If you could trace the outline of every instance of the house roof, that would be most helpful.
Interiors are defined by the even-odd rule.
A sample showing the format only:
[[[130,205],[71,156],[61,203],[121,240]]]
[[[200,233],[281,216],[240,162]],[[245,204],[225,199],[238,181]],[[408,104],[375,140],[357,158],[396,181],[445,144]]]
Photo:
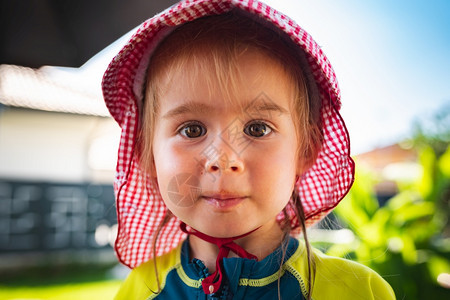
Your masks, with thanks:
[[[358,163],[367,167],[374,171],[380,171],[388,165],[398,163],[406,163],[417,162],[417,152],[412,148],[403,148],[398,144],[394,144],[379,148],[374,149],[368,152],[360,154],[355,157]]]
[[[80,70],[73,68],[43,67],[39,69],[35,69],[12,65],[0,65],[0,103],[8,106],[19,107],[48,111],[71,113],[100,116],[110,116],[103,102],[99,82],[97,89],[90,80],[86,80]]]

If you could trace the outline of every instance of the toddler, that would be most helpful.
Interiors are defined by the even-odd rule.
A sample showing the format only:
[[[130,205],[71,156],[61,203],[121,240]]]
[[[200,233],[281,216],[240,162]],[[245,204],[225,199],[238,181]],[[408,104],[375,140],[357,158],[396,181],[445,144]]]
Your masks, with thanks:
[[[314,40],[291,19],[262,3],[249,0],[196,0],[180,2],[144,23],[110,64],[104,76],[102,86],[107,107],[122,129],[115,186],[119,230],[115,247],[119,261],[133,269],[118,293],[117,299],[394,299],[392,289],[377,273],[355,262],[326,256],[309,246],[305,229],[327,215],[347,193],[353,181],[354,164],[349,155],[349,137],[339,111],[340,93],[332,67]],[[303,242],[296,238],[302,231]]]

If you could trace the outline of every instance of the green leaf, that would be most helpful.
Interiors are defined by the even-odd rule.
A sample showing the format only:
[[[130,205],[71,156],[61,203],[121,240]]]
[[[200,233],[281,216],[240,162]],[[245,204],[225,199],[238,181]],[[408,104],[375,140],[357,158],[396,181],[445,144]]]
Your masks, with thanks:
[[[438,255],[431,255],[428,260],[428,264],[427,265],[431,276],[435,281],[439,275],[443,273],[450,273],[450,262],[445,258]]]
[[[423,198],[426,199],[432,194],[434,181],[434,173],[436,160],[436,156],[433,149],[429,146],[425,146],[422,150],[420,154],[420,161],[423,168],[423,173],[422,177],[418,183],[418,189]]]
[[[398,226],[404,226],[409,223],[417,221],[424,218],[431,218],[435,212],[435,207],[434,203],[430,202],[422,202],[420,203],[411,203],[411,205],[405,206],[397,210],[393,217],[394,224]]]
[[[443,155],[439,158],[438,165],[440,170],[442,174],[448,178],[450,178],[450,146],[448,146],[447,149]]]

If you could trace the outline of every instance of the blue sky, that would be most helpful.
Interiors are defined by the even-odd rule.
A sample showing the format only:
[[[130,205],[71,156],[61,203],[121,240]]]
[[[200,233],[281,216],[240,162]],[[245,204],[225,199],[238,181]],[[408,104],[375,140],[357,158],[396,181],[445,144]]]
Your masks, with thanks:
[[[393,143],[408,136],[411,130],[413,119],[429,117],[446,103],[450,103],[450,1],[442,0],[421,1],[353,0],[334,1],[330,0],[267,0],[266,2],[292,17],[314,37],[329,58],[336,72],[341,87],[343,107],[342,112],[350,132],[352,143],[352,152],[355,154]]]

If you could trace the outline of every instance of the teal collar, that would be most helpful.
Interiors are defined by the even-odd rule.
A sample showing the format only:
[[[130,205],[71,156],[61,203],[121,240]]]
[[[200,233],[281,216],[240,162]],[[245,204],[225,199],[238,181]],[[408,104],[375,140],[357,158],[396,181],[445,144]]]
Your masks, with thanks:
[[[299,245],[298,240],[292,237],[288,237],[282,245],[261,261],[239,257],[225,258],[222,261],[224,274],[224,279],[220,291],[217,291],[213,294],[220,293],[230,293],[234,295],[239,286],[244,285],[264,286],[269,284],[278,279],[281,274],[279,274],[281,262],[284,264],[295,252]],[[202,280],[211,275],[203,262],[196,258],[190,259],[190,251],[189,238],[183,242],[181,253],[181,266],[186,274],[191,280],[196,281]]]

